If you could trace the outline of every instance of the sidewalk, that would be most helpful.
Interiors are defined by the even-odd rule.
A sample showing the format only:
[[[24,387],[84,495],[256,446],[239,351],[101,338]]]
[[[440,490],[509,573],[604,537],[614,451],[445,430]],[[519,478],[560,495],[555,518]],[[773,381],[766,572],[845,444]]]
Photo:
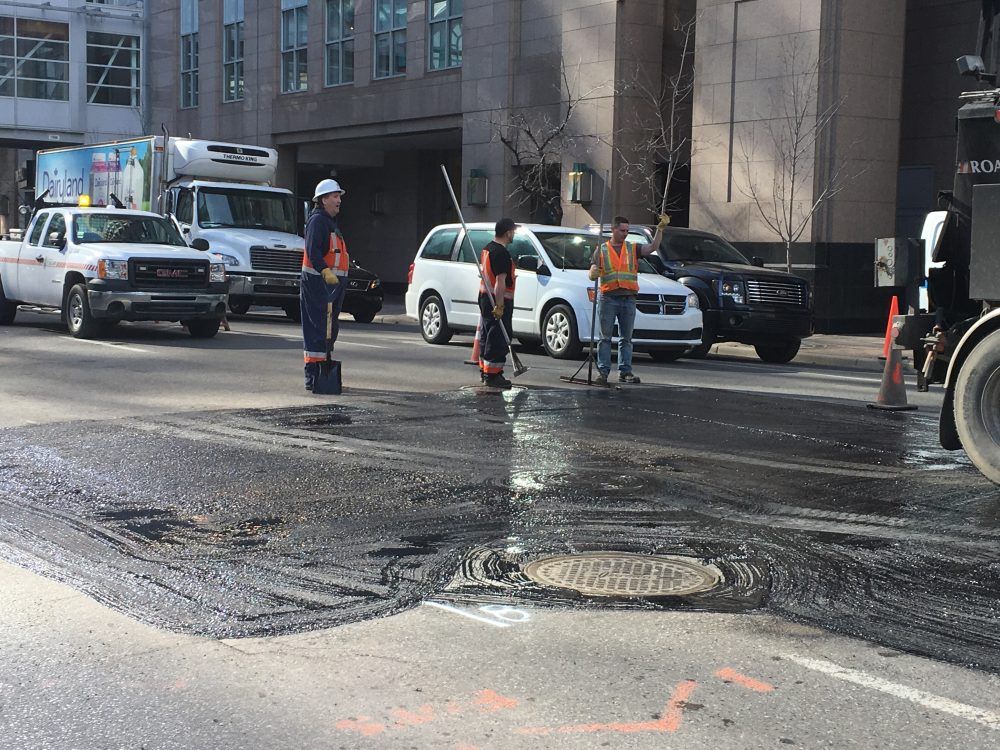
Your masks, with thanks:
[[[803,340],[799,355],[787,366],[816,365],[882,373],[885,361],[881,359],[884,339],[879,335],[845,335],[819,334]],[[381,313],[374,319],[379,324],[417,326],[417,321],[406,316],[403,297],[386,296]],[[760,362],[752,346],[728,342],[717,344],[712,348],[710,356],[745,358]],[[910,355],[904,351],[904,366],[910,366]]]

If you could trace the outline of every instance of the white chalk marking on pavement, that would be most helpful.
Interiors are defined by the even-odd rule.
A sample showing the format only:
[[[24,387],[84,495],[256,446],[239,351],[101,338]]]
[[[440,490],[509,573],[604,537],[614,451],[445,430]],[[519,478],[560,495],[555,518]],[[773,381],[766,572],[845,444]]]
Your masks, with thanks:
[[[782,653],[780,656],[808,669],[823,673],[840,680],[885,693],[936,710],[973,721],[994,730],[1000,730],[1000,714],[885,680],[861,671],[843,667],[827,660],[805,657],[794,654]]]
[[[76,342],[96,345],[108,347],[117,350],[121,350],[139,353],[149,353],[149,350],[136,347],[132,347],[117,343],[85,339],[80,339],[69,337],[67,337],[67,340]]]
[[[491,618],[481,616],[460,608],[433,601],[424,601],[422,604],[463,616],[478,621],[502,628],[510,627],[510,623],[496,620]]]

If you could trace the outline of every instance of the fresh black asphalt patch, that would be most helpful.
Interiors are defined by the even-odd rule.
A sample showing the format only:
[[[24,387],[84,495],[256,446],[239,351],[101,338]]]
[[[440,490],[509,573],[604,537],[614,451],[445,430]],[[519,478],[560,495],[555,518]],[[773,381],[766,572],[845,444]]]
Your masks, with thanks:
[[[0,431],[0,556],[80,589],[101,601],[155,626],[217,638],[289,634],[392,614],[426,601],[532,603],[538,606],[684,609],[723,612],[764,611],[919,654],[1000,673],[1000,498],[963,457],[937,448],[935,418],[928,414],[882,414],[849,405],[690,388],[644,388],[619,391],[517,389],[506,393],[472,389],[434,395],[356,393],[304,408],[172,414],[158,418],[65,423]],[[720,568],[726,582],[708,593],[656,599],[591,598],[537,585],[522,572],[525,565],[543,556],[598,550],[690,556]]]

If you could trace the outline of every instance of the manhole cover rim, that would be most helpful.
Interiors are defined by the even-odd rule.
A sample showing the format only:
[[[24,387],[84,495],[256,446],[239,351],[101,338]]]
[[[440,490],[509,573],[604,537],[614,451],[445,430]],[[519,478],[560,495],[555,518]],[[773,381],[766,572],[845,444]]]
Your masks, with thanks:
[[[589,597],[632,598],[649,598],[686,596],[705,593],[725,583],[725,576],[718,567],[694,557],[664,554],[649,554],[609,551],[588,552],[552,555],[533,560],[522,567],[523,574],[539,585],[574,591]],[[622,583],[628,584],[630,578],[638,578],[625,574],[615,579],[605,578],[618,584],[613,591],[608,588],[583,585],[548,574],[543,568],[564,565],[611,564],[616,563],[627,565],[661,566],[656,578],[662,577],[664,567],[689,579],[687,582],[673,583],[665,590],[634,585],[631,590],[622,590]]]

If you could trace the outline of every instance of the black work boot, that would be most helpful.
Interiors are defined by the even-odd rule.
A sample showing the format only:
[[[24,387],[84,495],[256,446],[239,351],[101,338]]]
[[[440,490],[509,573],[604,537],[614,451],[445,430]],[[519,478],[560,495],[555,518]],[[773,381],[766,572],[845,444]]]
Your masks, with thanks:
[[[317,377],[319,373],[319,363],[313,362],[305,363],[304,371],[305,385],[306,390],[312,391]]]
[[[484,382],[489,387],[508,389],[512,387],[512,382],[504,377],[503,373],[497,373],[499,374],[489,375]]]

